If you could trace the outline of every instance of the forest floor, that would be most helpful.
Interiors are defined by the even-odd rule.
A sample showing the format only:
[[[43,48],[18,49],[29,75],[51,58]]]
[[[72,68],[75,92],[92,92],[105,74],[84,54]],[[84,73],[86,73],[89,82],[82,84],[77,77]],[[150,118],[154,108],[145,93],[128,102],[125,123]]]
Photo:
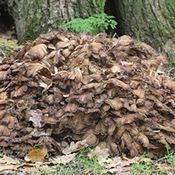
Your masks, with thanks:
[[[23,160],[14,157],[10,157],[0,154],[0,174],[7,175],[13,174],[26,175],[24,174],[47,175],[106,175],[110,174],[127,175],[175,175],[175,153],[167,152],[164,157],[155,160],[151,159],[145,154],[139,157],[132,158],[128,158],[123,155],[122,157],[117,157],[113,158],[105,154],[105,151],[101,150],[94,150],[90,148],[86,148],[81,150],[74,154],[71,154],[70,157],[61,156],[55,160],[57,161],[51,161],[47,160],[47,156],[45,162],[40,164],[34,163],[27,163]],[[7,39],[7,38],[0,36],[0,59],[2,60],[6,55],[19,47],[16,40]]]
[[[117,175],[175,175],[175,153],[168,153],[162,158],[156,160],[152,160],[145,155],[137,157],[131,159],[124,157],[106,158],[104,162],[99,162],[98,157],[90,158],[88,154],[93,150],[85,149],[80,151],[75,155],[69,158],[62,156],[62,163],[52,164],[48,162],[43,163],[39,164],[34,164],[24,163],[24,161],[14,158],[12,158],[1,155],[0,162],[0,174],[7,175],[46,175],[108,175],[112,174]],[[61,161],[61,156],[60,159]]]

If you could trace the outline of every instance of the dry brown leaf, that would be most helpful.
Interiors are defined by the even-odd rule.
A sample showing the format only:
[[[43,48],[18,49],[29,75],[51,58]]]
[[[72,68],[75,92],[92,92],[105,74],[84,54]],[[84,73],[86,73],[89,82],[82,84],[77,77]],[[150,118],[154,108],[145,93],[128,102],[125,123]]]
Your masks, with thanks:
[[[45,148],[39,149],[41,148],[36,148],[38,149],[34,149],[28,152],[24,159],[25,159],[25,161],[29,162],[29,161],[34,163],[37,162],[43,162],[45,157],[47,154],[48,150]]]
[[[69,163],[75,158],[76,154],[77,153],[73,153],[73,154],[64,155],[60,156],[58,156],[54,158],[49,161],[50,162],[54,164],[60,164],[67,165],[65,164]]]
[[[4,165],[0,164],[0,172],[8,171],[13,170],[11,171],[15,171],[21,166],[19,165],[10,165],[2,164]]]
[[[30,110],[29,113],[30,116],[29,121],[32,121],[33,123],[33,125],[36,129],[38,127],[39,129],[42,125],[41,126],[42,119],[42,115],[41,111],[37,110]]]
[[[20,163],[18,159],[16,159],[9,157],[5,155],[4,154],[2,158],[0,158],[0,164],[13,165],[19,165]]]
[[[83,141],[79,141],[75,143],[76,142],[72,142],[71,141],[70,146],[66,147],[63,151],[62,149],[63,154],[68,155],[77,151],[88,146],[87,142],[85,141],[87,140],[81,140]]]
[[[92,159],[92,158],[96,157],[98,161],[101,165],[105,165],[104,164],[108,158],[110,154],[108,153],[110,152],[108,148],[107,149],[106,144],[103,143],[99,144],[99,145],[95,147],[95,149],[88,153],[88,157]]]
[[[0,172],[2,172],[6,170],[13,170],[13,171],[17,170],[17,167],[18,169],[21,165],[21,162],[20,164],[19,160],[9,157],[5,155],[1,158],[0,159]]]
[[[116,157],[114,158],[108,158],[106,162],[106,166],[105,167],[107,168],[107,172],[113,173],[114,175],[114,173],[123,175],[127,175],[130,171],[131,169],[131,165],[139,160],[139,157],[137,157],[130,159],[126,158],[128,159],[123,159],[120,157]]]

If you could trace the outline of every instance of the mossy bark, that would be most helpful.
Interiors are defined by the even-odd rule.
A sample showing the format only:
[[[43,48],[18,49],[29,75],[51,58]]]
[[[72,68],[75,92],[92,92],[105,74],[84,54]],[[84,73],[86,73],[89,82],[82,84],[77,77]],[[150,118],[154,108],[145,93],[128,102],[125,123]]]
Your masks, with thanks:
[[[109,5],[108,12],[113,10],[112,15],[115,15],[117,22],[118,22],[117,31],[119,35],[128,34],[138,39],[146,42],[156,48],[162,47],[168,39],[175,40],[174,33],[175,35],[175,0],[0,0],[0,4],[5,2],[8,6],[9,10],[13,17],[15,22],[18,39],[19,41],[23,41],[36,38],[39,34],[47,32],[51,29],[56,28],[65,20],[69,20],[76,17],[80,17],[84,18],[99,12],[104,12],[104,6]]]
[[[59,27],[60,23],[66,20],[69,20],[76,17],[86,17],[91,15],[95,13],[102,12],[104,8],[105,0],[21,0],[8,0],[8,6],[11,13],[13,17],[15,22],[18,39],[21,42],[29,39],[33,39],[37,37],[39,34],[44,33],[50,30],[51,29]]]
[[[118,15],[117,19],[119,20],[120,30],[121,34],[128,34],[148,43],[156,48],[162,48],[165,43],[168,39],[175,40],[175,0],[120,0],[116,1],[114,0],[115,6],[118,13]]]

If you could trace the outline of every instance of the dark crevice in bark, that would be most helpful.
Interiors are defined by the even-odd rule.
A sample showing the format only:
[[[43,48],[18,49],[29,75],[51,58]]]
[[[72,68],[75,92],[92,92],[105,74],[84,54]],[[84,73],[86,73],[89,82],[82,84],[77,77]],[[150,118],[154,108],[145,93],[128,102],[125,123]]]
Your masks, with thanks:
[[[69,5],[67,0],[65,0],[65,7],[64,7],[66,10],[68,20],[69,18],[70,20],[71,14],[69,12]]]
[[[114,16],[117,23],[116,29],[112,30],[110,29],[106,32],[109,33],[117,33],[118,36],[120,36],[124,34],[122,28],[122,20],[119,7],[118,2],[118,0],[106,0],[105,7],[105,9],[104,10],[107,15],[111,15]]]
[[[81,9],[81,1],[79,0],[77,0],[77,8],[75,4],[75,10],[74,8],[75,12],[77,9],[79,13],[79,16],[77,16],[77,12],[75,16],[76,17],[77,17],[83,18],[84,16]]]
[[[13,26],[15,26],[13,18],[9,13],[8,11],[8,7],[5,5],[0,5],[0,33],[5,33],[9,31],[14,30],[15,27]]]

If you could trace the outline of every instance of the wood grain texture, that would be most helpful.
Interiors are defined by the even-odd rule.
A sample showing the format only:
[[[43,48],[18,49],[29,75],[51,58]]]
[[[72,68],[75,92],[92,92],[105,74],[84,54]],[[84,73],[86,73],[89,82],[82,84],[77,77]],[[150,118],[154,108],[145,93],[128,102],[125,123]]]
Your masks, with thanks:
[[[157,48],[162,47],[167,40],[170,39],[175,40],[175,2],[174,0],[121,0],[117,0],[115,6],[116,4],[116,9],[119,11],[120,21],[121,34],[129,34],[140,40],[144,41],[148,43]]]
[[[27,39],[35,39],[39,34],[44,33],[54,28],[55,28],[59,27],[60,23],[66,20],[68,20],[72,19],[76,17],[87,17],[96,13],[98,13],[103,10],[104,0],[96,0],[98,1],[90,0],[85,1],[83,0],[8,0],[7,2],[10,12],[11,12],[15,22],[18,38],[21,42]]]

